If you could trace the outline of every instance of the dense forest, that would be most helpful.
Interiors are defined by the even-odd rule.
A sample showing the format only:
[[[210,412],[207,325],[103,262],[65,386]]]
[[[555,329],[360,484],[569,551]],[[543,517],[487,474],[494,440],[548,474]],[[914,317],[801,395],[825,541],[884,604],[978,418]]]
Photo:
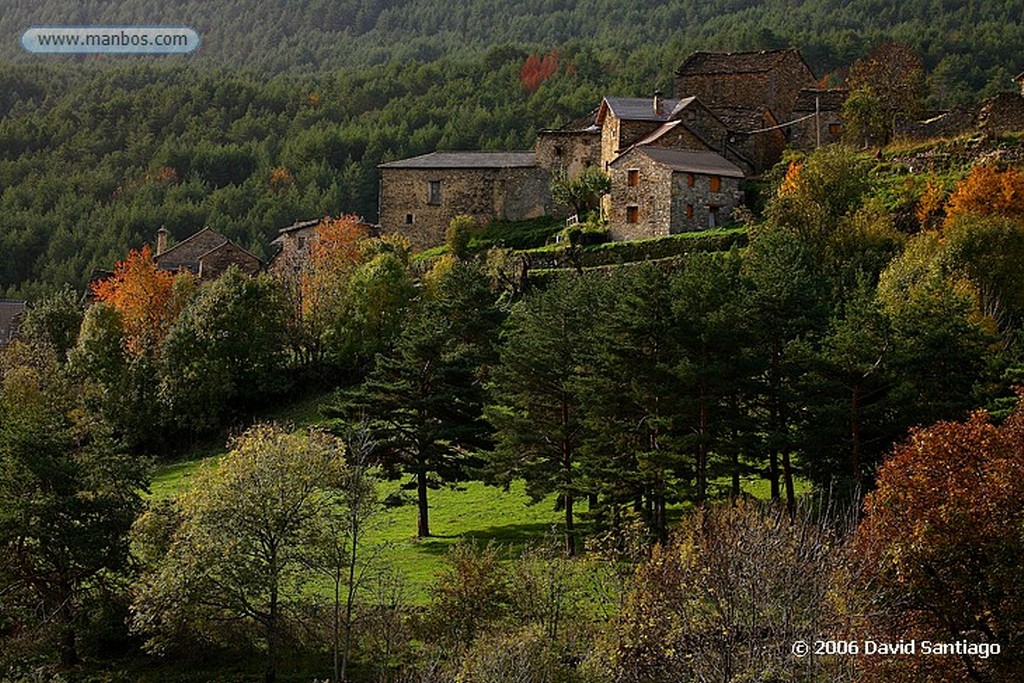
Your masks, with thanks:
[[[604,94],[640,95],[671,88],[671,74],[688,52],[697,49],[755,49],[797,44],[818,76],[841,83],[845,69],[886,37],[900,39],[920,54],[928,71],[932,105],[946,105],[1013,88],[1010,78],[1021,66],[1018,8],[990,3],[953,7],[920,3],[880,9],[868,5],[709,3],[552,3],[516,5],[421,3],[385,6],[381,3],[258,3],[125,3],[67,8],[53,2],[7,9],[0,18],[4,32],[15,34],[28,25],[91,23],[192,23],[205,35],[202,51],[193,57],[52,59],[18,53],[9,40],[0,82],[0,294],[33,298],[67,283],[81,288],[94,268],[108,269],[130,247],[138,247],[164,224],[178,240],[207,224],[263,257],[276,230],[298,220],[349,211],[375,220],[378,163],[437,149],[529,149],[538,128],[556,126],[590,112]],[[530,54],[551,55],[557,68],[543,83],[523,80],[523,68]]]
[[[399,2],[364,0],[285,2],[281,0],[229,0],[215,3],[187,0],[168,2],[74,3],[63,0],[48,0],[5,10],[0,22],[0,34],[15,35],[32,25],[120,24],[193,26],[203,37],[203,47],[195,62],[275,72],[327,69],[400,61],[429,61],[456,53],[478,53],[494,45],[513,43],[544,50],[582,40],[598,49],[660,65],[664,74],[685,54],[696,49],[729,50],[800,46],[813,69],[820,75],[845,68],[886,36],[909,44],[924,56],[927,67],[938,74],[940,101],[963,97],[987,86],[1002,88],[1006,77],[1018,73],[1024,60],[1020,2],[946,2],[919,0],[895,5],[866,0],[845,3],[835,0],[789,1],[715,0],[638,1],[625,4],[611,0],[531,0],[512,4],[496,1],[410,0]],[[2,58],[24,57],[13,40],[4,42]]]

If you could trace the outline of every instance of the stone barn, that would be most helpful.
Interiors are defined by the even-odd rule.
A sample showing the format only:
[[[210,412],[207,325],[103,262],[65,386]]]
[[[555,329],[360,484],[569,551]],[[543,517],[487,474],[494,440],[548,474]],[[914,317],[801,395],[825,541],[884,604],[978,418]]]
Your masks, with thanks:
[[[168,231],[162,228],[157,234],[157,243],[154,255],[154,261],[159,268],[170,271],[188,270],[201,279],[214,279],[220,276],[233,264],[244,272],[254,276],[262,269],[263,263],[259,258],[231,241],[223,235],[209,228],[205,228],[169,248],[167,243]]]
[[[842,114],[848,91],[841,89],[805,88],[801,90],[792,115],[800,122],[793,124],[790,142],[794,148],[809,151],[819,146],[841,142],[845,131]]]
[[[479,223],[501,220],[518,221],[548,215],[552,208],[550,187],[551,173],[538,164],[536,152],[496,152],[460,151],[456,152],[436,152],[380,165],[379,223],[384,231],[396,231],[406,236],[413,248],[419,250],[442,244],[450,221],[458,215],[467,215]]]
[[[611,236],[617,240],[641,239],[712,228],[729,222],[731,212],[742,200],[743,194],[740,185],[745,175],[740,168],[717,153],[706,151],[654,148],[647,146],[637,146],[618,157],[609,167],[611,182],[611,199],[608,217]]]

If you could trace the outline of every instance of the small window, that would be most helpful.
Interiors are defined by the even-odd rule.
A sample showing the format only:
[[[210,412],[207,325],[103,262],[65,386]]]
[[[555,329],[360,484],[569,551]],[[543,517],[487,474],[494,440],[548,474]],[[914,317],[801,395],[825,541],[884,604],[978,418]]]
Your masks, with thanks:
[[[687,176],[687,186],[689,187],[693,187],[695,182],[695,178],[693,173],[688,173]]]
[[[709,206],[708,221],[708,227],[711,228],[717,227],[719,224],[719,211],[720,207],[716,206]]]
[[[558,146],[555,146],[553,151],[555,156],[557,157],[561,157],[563,155],[563,151],[562,147]]]
[[[692,204],[687,204],[685,210],[687,219],[692,219],[694,214],[694,208]]]
[[[626,217],[627,223],[633,224],[638,223],[638,206],[627,206],[626,211]]]
[[[406,219],[405,221],[407,225],[412,225],[414,221],[414,217],[411,213],[406,215]]]
[[[434,180],[428,182],[428,199],[427,203],[431,205],[439,205],[441,202],[441,181]]]
[[[627,177],[628,177],[628,186],[632,187],[636,187],[639,183],[639,169],[629,169]]]
[[[837,136],[842,134],[843,130],[842,124],[838,123],[830,123],[828,126],[828,132],[830,135]]]
[[[721,188],[721,178],[718,176],[711,176],[709,180],[709,188],[711,192],[720,192]]]

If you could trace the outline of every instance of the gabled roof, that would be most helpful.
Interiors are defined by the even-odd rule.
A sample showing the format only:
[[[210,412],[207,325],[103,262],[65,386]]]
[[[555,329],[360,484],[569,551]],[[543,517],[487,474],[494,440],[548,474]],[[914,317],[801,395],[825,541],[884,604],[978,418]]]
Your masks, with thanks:
[[[298,221],[291,225],[278,230],[279,234],[282,235],[295,231],[315,227],[324,219],[320,218],[302,221]]]
[[[1013,81],[1018,82],[1024,81],[1024,72],[1022,72],[1016,76],[1012,79]]]
[[[536,153],[531,151],[503,152],[461,151],[447,151],[445,152],[434,152],[414,157],[382,164],[377,168],[386,169],[481,169],[524,168],[536,166]]]
[[[841,111],[849,93],[846,89],[829,89],[805,88],[800,91],[793,112],[816,112],[816,102],[821,111]]]
[[[605,116],[609,111],[621,120],[636,121],[651,121],[655,122],[668,120],[680,101],[673,99],[661,99],[660,115],[654,111],[654,98],[605,97],[595,119],[596,125],[603,125]]]
[[[27,307],[27,303],[22,300],[0,299],[0,346],[5,345],[14,339],[21,318]]]
[[[611,163],[612,167],[618,164],[632,154],[642,154],[647,156],[654,162],[667,167],[673,171],[740,178],[745,177],[742,170],[717,153],[706,151],[667,149],[644,147],[635,147]]]
[[[201,263],[206,257],[222,250],[228,249],[240,252],[252,258],[258,263],[262,264],[262,260],[248,250],[227,239],[226,241],[200,254],[196,259],[196,263]]]
[[[812,73],[796,47],[776,50],[729,52],[694,52],[686,58],[676,72],[678,76],[745,74],[765,73],[777,68],[788,60],[796,58]]]
[[[162,269],[176,271],[182,268],[188,269],[194,273],[198,272],[201,259],[212,253],[229,245],[262,263],[260,259],[247,250],[232,242],[226,237],[208,227],[204,227],[189,237],[153,257],[157,266]],[[192,243],[202,239],[210,240],[210,246],[197,254],[190,254],[185,247],[196,246]]]

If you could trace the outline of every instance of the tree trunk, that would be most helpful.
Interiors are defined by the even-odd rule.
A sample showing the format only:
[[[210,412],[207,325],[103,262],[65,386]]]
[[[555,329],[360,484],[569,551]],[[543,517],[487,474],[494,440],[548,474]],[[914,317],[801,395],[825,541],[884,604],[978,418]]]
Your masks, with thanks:
[[[60,623],[60,666],[67,668],[76,667],[82,660],[78,655],[78,649],[75,636],[75,608],[72,602],[73,591],[70,584],[60,581],[60,606],[58,612]]]
[[[788,451],[783,453],[783,472],[786,496],[786,502],[787,508],[791,516],[795,514],[796,508],[794,483],[790,455]]]
[[[265,676],[265,683],[275,683],[276,679],[276,664],[278,644],[277,622],[278,620],[278,589],[275,578],[271,587],[270,596],[269,615],[266,626],[266,634],[268,646]],[[274,574],[273,564],[271,570]]]
[[[769,454],[769,476],[771,495],[771,500],[776,501],[780,500],[779,472],[778,453],[773,447]]]
[[[425,470],[421,469],[417,474],[418,523],[418,528],[417,537],[422,538],[430,537],[428,514],[427,481],[427,474]]]

